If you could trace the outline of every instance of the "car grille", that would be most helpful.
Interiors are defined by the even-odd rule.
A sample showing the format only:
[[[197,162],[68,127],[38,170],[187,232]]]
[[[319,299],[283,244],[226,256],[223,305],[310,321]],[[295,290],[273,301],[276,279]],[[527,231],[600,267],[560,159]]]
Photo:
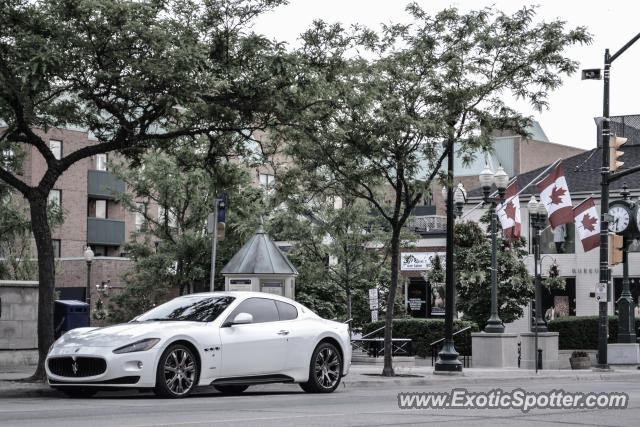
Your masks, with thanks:
[[[59,357],[49,359],[48,363],[49,369],[54,375],[65,377],[84,377],[100,375],[106,371],[106,363],[104,359],[91,357]]]

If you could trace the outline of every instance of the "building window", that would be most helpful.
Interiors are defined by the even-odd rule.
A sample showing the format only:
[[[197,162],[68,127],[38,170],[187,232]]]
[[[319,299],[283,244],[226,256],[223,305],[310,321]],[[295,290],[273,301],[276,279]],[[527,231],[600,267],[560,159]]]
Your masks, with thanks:
[[[56,159],[60,160],[62,156],[62,141],[56,140],[50,140],[49,143],[50,148],[53,155]]]
[[[95,211],[96,209],[95,216],[97,218],[107,218],[107,201],[105,200],[96,200],[95,203]]]
[[[55,259],[56,258],[60,258],[61,256],[61,240],[59,239],[53,239],[52,241],[53,247],[53,251]]]
[[[107,169],[107,165],[108,157],[106,153],[102,153],[104,154],[97,154],[96,157],[96,168],[97,170],[106,171]]]
[[[100,256],[102,257],[107,256],[107,247],[103,245],[93,245],[92,248],[94,252],[94,256]]]
[[[260,184],[268,189],[271,188],[272,184],[274,180],[274,175],[270,174],[259,173],[259,178]]]
[[[51,205],[52,202],[56,207],[61,208],[61,190],[57,189],[52,189],[54,190],[51,190],[48,197],[48,201]]]
[[[548,221],[545,224],[545,229],[541,232],[540,241],[540,254],[571,254],[575,253],[575,225],[571,223],[561,225],[552,230]],[[533,227],[530,227],[530,233],[531,235],[529,241],[533,242]],[[533,249],[532,242],[531,245],[530,252],[533,253]]]
[[[137,232],[146,232],[146,212],[147,212],[145,203],[140,202],[136,202],[136,209],[135,224]]]

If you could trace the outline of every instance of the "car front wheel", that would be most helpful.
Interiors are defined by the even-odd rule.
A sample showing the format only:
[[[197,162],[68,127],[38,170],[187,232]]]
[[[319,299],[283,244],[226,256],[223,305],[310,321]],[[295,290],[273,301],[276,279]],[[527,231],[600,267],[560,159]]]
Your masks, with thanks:
[[[176,398],[187,396],[195,387],[198,376],[198,366],[194,353],[187,347],[180,344],[175,344],[168,347],[161,356],[157,367],[155,392],[158,396]]]
[[[308,382],[299,384],[305,392],[320,393],[329,393],[334,391],[338,386],[341,380],[342,368],[342,358],[335,345],[327,342],[323,342],[317,346],[312,355],[310,365],[309,379]]]

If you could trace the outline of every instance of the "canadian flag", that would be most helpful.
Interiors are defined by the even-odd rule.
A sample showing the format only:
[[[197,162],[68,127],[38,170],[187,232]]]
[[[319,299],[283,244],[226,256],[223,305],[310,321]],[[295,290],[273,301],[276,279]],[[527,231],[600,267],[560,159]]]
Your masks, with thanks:
[[[502,227],[508,239],[512,242],[518,239],[521,233],[521,220],[519,196],[517,196],[518,190],[517,181],[515,181],[507,187],[505,194],[505,200],[508,200],[504,207],[502,204],[498,206],[497,211]]]
[[[561,164],[558,164],[551,173],[536,185],[539,193],[541,201],[544,205],[548,213],[551,227],[555,229],[559,225],[573,222],[574,220],[572,204],[568,187],[562,169]]]
[[[598,212],[592,197],[589,197],[573,209],[576,228],[578,235],[582,242],[584,252],[587,252],[599,246],[600,242],[600,222]]]

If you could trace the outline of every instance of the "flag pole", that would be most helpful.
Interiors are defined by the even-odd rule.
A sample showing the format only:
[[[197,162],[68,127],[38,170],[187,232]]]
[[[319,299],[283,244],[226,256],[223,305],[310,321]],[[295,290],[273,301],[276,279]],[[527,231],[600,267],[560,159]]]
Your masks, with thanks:
[[[528,184],[518,191],[518,193],[510,197],[504,201],[503,205],[505,205],[513,199],[518,196],[526,189],[535,183],[537,183],[540,178],[551,169],[555,167],[562,162],[562,159],[558,159],[541,172],[541,173],[528,183]],[[485,202],[480,202],[461,216],[461,220],[467,216],[478,208],[482,206]],[[517,177],[513,177],[509,184],[510,186]],[[497,192],[496,190],[490,197],[494,197]]]

